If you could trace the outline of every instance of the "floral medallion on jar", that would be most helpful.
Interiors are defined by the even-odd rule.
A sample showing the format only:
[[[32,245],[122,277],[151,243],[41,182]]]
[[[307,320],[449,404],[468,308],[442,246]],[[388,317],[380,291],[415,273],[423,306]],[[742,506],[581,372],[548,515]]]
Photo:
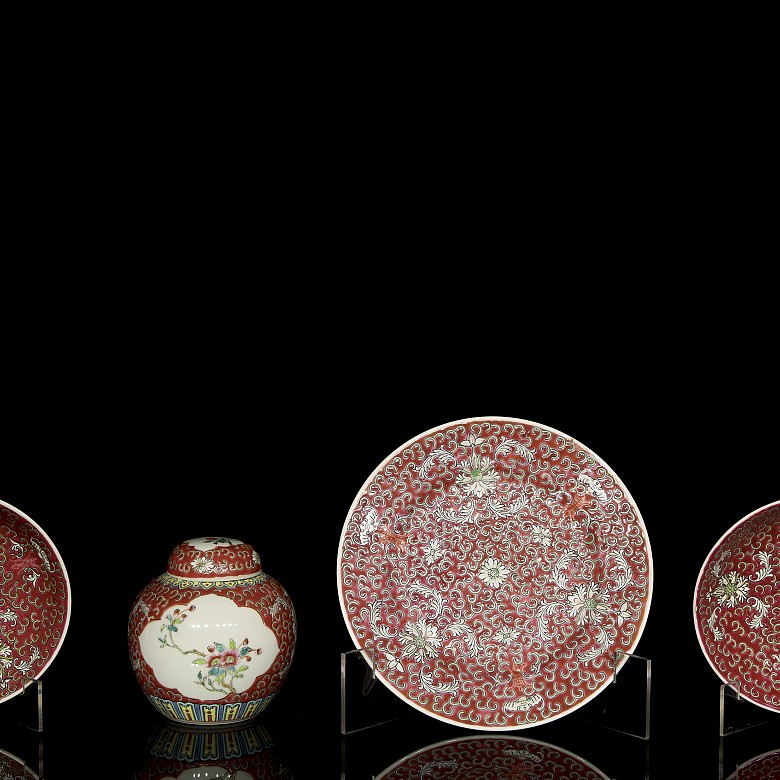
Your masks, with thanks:
[[[745,699],[768,710],[780,712],[780,500],[755,510],[742,519],[723,535],[710,552],[701,569],[694,593],[694,620],[697,636],[704,655],[723,683],[734,686]]]
[[[281,584],[262,570],[260,556],[251,545],[230,537],[198,537],[181,542],[170,554],[166,572],[153,579],[137,594],[127,626],[131,665],[146,697],[169,720],[198,724],[237,723],[253,718],[266,708],[281,688],[291,665],[297,637],[296,615],[292,602]]]
[[[507,730],[523,728],[564,716],[596,696],[612,679],[639,642],[648,614],[652,590],[652,556],[644,522],[626,487],[595,453],[560,431],[523,419],[494,417],[459,420],[421,434],[392,453],[367,480],[353,502],[342,531],[338,555],[338,589],[343,616],[354,643],[368,660],[375,659],[377,678],[395,694],[426,715],[472,729]]]

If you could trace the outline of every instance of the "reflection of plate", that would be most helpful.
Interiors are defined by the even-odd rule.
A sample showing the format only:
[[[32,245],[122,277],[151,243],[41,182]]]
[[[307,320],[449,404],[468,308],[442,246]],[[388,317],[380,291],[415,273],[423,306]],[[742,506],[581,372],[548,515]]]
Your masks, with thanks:
[[[473,729],[512,730],[559,718],[591,700],[610,682],[616,651],[632,652],[642,633],[650,605],[652,586],[652,557],[644,523],[628,491],[601,459],[571,437],[545,426],[515,418],[485,417],[457,421],[426,432],[395,450],[366,481],[351,506],[341,536],[338,558],[339,595],[344,618],[356,648],[375,650],[378,678],[394,693],[431,717]]]
[[[39,678],[57,655],[68,628],[71,606],[70,586],[66,570],[54,545],[41,528],[23,512],[0,500],[0,703],[22,692],[27,681]]]
[[[738,769],[726,780],[777,780],[780,776],[780,750],[775,750],[756,756],[738,767]]]
[[[0,750],[0,777],[3,780],[38,780],[39,775],[31,770],[23,761],[12,754]]]
[[[706,658],[723,682],[734,685],[746,699],[769,710],[780,711],[780,500],[755,510],[742,519],[723,535],[710,552],[701,569],[694,594],[694,622],[699,642]]]
[[[586,761],[569,752],[550,744],[509,736],[488,736],[454,739],[429,746],[407,756],[379,774],[375,780],[401,780],[408,778],[435,780],[456,777],[460,780],[483,780],[487,778],[544,778],[548,780],[610,780],[607,776]]]

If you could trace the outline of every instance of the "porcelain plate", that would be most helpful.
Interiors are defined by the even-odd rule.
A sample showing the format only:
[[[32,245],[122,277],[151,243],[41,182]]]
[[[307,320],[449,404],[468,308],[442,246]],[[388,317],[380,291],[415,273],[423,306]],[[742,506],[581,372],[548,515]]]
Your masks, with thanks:
[[[518,418],[481,417],[454,421],[421,434],[392,452],[368,478],[350,506],[340,539],[338,554],[338,587],[342,613],[353,642],[369,662],[375,658],[377,678],[396,695],[433,718],[472,729],[516,730],[559,718],[580,707],[601,692],[638,644],[648,615],[652,593],[652,552],[643,519],[626,487],[601,458],[584,445],[556,429]]]

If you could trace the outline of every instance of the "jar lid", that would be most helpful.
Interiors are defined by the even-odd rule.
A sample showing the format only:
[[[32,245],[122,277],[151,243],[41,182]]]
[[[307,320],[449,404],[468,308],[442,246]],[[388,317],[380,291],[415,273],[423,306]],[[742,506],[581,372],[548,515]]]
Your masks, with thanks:
[[[262,571],[260,556],[252,546],[239,540],[227,537],[198,537],[181,542],[171,553],[168,560],[167,572],[173,576],[190,579],[227,580],[252,576]]]

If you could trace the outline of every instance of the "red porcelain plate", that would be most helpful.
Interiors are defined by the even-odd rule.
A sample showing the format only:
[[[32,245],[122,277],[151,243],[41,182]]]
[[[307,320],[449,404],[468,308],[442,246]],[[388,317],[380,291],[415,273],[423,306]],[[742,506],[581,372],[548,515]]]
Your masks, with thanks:
[[[68,628],[71,606],[70,584],[65,567],[53,543],[42,529],[25,513],[5,502],[0,501],[0,703],[21,693],[28,682],[39,679],[58,653]]]
[[[714,546],[702,566],[695,588],[693,609],[696,633],[704,655],[722,681],[738,689],[743,697],[759,706],[780,713],[780,500],[754,510],[729,529]]]
[[[460,780],[494,778],[520,779],[543,778],[547,780],[610,780],[607,776],[587,761],[561,748],[546,743],[509,736],[487,736],[454,739],[431,745],[404,758],[379,774],[375,780],[399,780],[425,778],[456,778]]]
[[[338,553],[338,589],[343,616],[354,643],[369,663],[374,654],[378,679],[396,695],[433,718],[472,729],[515,730],[560,718],[585,704],[604,689],[638,643],[648,615],[652,590],[652,555],[643,520],[626,487],[600,458],[579,442],[555,429],[516,418],[484,417],[459,420],[425,432],[397,449],[369,476],[353,502],[343,528]]]

